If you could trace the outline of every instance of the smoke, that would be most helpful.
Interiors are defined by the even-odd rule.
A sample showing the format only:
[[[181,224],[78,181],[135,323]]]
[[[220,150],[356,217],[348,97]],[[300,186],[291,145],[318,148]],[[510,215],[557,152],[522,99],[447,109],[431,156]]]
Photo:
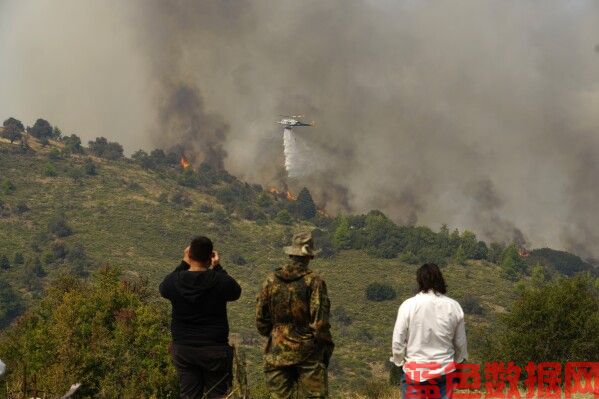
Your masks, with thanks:
[[[185,153],[200,156],[202,161],[217,169],[224,169],[223,161],[226,156],[226,152],[222,146],[229,127],[218,116],[206,114],[202,100],[196,87],[185,85],[169,87],[166,91],[168,96],[159,109],[159,125],[164,146],[176,147]]]
[[[309,175],[292,179],[291,186],[308,186],[317,202],[331,212],[379,208],[401,223],[439,226],[443,223],[475,231],[482,238],[496,240],[526,239],[527,245],[570,249],[586,256],[599,256],[599,214],[596,210],[599,145],[599,55],[599,3],[589,0],[520,0],[278,1],[165,1],[98,2],[59,0],[33,5],[11,0],[0,4],[0,52],[11,55],[0,64],[0,110],[28,121],[40,115],[87,138],[100,134],[122,142],[130,152],[140,147],[183,145],[198,158],[256,183],[275,184],[285,175],[281,131],[274,122],[279,114],[301,113],[317,121],[317,128],[294,132],[318,154]]]

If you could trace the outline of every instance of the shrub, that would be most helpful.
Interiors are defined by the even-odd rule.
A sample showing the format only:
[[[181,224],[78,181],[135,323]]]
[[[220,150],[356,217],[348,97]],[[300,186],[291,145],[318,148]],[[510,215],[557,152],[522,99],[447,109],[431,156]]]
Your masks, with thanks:
[[[9,179],[5,178],[6,179],[3,179],[1,185],[0,183],[0,188],[4,194],[10,194],[14,192],[16,188],[15,186]]]
[[[241,266],[247,264],[247,261],[241,254],[237,253],[233,253],[231,256],[231,261],[233,264]]]
[[[97,173],[97,171],[95,163],[90,159],[86,159],[84,163],[84,169],[85,173],[89,176],[95,176]]]
[[[392,300],[396,298],[396,293],[394,289],[391,285],[383,283],[372,283],[367,286],[366,291],[366,298],[371,301],[381,301]]]
[[[29,211],[29,207],[28,206],[25,202],[21,201],[20,201],[16,204],[15,209],[15,213],[20,215]]]
[[[22,254],[23,253],[17,252],[14,254],[13,263],[15,265],[20,265],[24,264],[24,258]]]
[[[499,337],[499,343],[496,354],[524,366],[529,361],[536,363],[546,361],[564,362],[569,361],[586,361],[599,358],[599,288],[594,278],[587,274],[580,274],[570,278],[561,277],[548,284],[538,287],[526,287],[502,321],[503,332]]]
[[[334,321],[342,325],[347,326],[351,325],[353,321],[352,319],[346,310],[343,306],[338,306],[333,309],[332,313],[332,317]]]
[[[176,191],[171,195],[170,200],[170,202],[176,205],[181,205],[179,206],[187,207],[192,205],[192,201],[188,194],[182,191]]]
[[[55,168],[53,164],[49,163],[48,163],[44,166],[43,175],[47,177],[52,177],[57,176],[57,173]]]
[[[284,225],[290,225],[293,223],[293,219],[291,215],[286,210],[283,210],[279,211],[274,219],[275,222]]]
[[[460,302],[460,304],[464,312],[464,313],[474,315],[484,315],[484,309],[480,303],[479,299],[471,295],[466,295]]]
[[[8,270],[10,267],[10,262],[7,256],[6,255],[2,255],[1,257],[0,255],[0,269],[3,270]]]
[[[49,223],[48,228],[49,232],[57,237],[66,237],[72,235],[72,229],[68,226],[65,214],[60,213],[54,217]]]

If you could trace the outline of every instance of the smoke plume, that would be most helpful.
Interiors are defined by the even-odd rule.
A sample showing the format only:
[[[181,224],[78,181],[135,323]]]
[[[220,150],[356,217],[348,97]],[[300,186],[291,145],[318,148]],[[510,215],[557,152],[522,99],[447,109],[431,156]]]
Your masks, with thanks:
[[[144,147],[183,145],[192,155],[253,182],[276,184],[285,173],[280,125],[273,124],[280,114],[304,114],[318,126],[293,133],[319,151],[314,171],[290,182],[294,189],[307,185],[318,203],[331,212],[380,209],[399,222],[439,227],[442,223],[473,230],[483,238],[497,240],[526,240],[527,244],[575,250],[581,255],[599,257],[599,214],[596,210],[599,146],[599,3],[591,0],[507,0],[289,1],[243,0],[98,2],[69,0],[35,3],[8,0],[0,4],[0,52],[11,55],[0,62],[0,104],[4,117],[15,116],[31,124],[38,115],[87,139],[100,134],[123,143],[129,152]]]

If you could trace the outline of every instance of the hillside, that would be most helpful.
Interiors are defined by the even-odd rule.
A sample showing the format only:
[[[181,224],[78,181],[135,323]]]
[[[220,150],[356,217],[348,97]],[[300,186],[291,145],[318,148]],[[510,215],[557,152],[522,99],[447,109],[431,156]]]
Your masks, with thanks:
[[[138,153],[135,160],[118,156],[110,160],[92,153],[65,152],[65,140],[50,141],[44,146],[30,136],[27,149],[7,141],[0,143],[0,255],[4,255],[11,265],[0,274],[21,300],[24,308],[43,295],[43,288],[53,277],[65,272],[88,278],[101,265],[111,265],[148,280],[150,287],[157,287],[163,276],[178,264],[183,249],[192,236],[202,234],[212,237],[223,258],[223,266],[243,285],[242,299],[229,307],[231,329],[248,354],[252,382],[260,379],[260,355],[263,344],[254,327],[254,300],[260,284],[267,274],[286,260],[281,249],[297,229],[323,229],[323,242],[330,248],[331,256],[317,259],[312,265],[327,281],[333,309],[333,333],[337,346],[331,368],[333,390],[337,391],[362,385],[375,377],[386,378],[385,365],[389,355],[392,329],[398,305],[413,293],[416,265],[429,246],[424,240],[419,248],[392,254],[381,253],[384,245],[367,249],[355,249],[369,245],[343,242],[343,223],[350,223],[352,229],[362,229],[353,217],[330,218],[322,214],[304,221],[285,212],[293,202],[258,186],[245,184],[224,172],[208,171],[201,175],[172,164],[163,168],[147,167],[147,159]],[[515,298],[518,279],[527,279],[531,267],[516,254],[514,259],[521,263],[516,275],[506,272],[506,255],[500,257],[502,265],[489,261],[489,256],[467,256],[466,239],[460,239],[456,251],[447,254],[444,269],[450,296],[470,305],[467,326],[473,360],[477,360],[487,329]],[[383,301],[371,301],[366,298],[366,287],[372,283],[387,283],[396,290],[395,298]],[[410,228],[429,237],[437,237],[436,233]],[[245,197],[250,198],[248,209],[239,206]],[[15,254],[23,254],[23,265],[15,261]],[[5,317],[8,322],[18,309]],[[207,184],[202,177],[213,176]],[[547,258],[546,251],[535,254]]]

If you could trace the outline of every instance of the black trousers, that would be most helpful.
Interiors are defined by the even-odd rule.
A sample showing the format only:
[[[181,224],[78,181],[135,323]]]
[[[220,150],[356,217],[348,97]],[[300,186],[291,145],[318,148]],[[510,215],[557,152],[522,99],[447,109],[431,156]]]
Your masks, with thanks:
[[[222,398],[226,397],[230,390],[232,385],[232,372],[233,350],[229,345],[217,346],[195,347],[173,344],[171,350],[174,363],[178,374],[180,385],[180,399]]]

